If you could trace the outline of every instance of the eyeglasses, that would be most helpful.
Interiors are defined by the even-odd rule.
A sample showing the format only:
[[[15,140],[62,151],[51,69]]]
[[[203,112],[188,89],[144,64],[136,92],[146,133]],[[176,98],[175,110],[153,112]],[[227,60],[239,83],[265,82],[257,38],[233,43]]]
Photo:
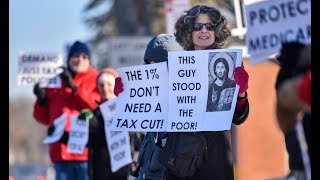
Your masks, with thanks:
[[[216,29],[217,25],[218,24],[210,23],[194,23],[193,30],[196,31],[200,31],[203,27],[204,25],[205,27],[208,31],[214,31]]]

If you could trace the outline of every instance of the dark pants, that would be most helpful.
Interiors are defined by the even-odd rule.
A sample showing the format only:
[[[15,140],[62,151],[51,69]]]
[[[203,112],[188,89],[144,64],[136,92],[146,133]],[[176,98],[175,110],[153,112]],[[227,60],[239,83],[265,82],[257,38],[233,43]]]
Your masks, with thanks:
[[[55,180],[89,180],[88,173],[88,163],[85,161],[62,161],[60,162],[55,162],[54,165],[56,176]]]

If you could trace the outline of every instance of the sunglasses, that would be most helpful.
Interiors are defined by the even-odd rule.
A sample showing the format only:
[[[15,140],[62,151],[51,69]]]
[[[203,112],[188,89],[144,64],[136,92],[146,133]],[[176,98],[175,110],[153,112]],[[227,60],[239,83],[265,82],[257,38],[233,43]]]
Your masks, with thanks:
[[[194,23],[193,30],[196,31],[200,31],[203,27],[204,25],[206,29],[210,31],[214,31],[216,29],[217,25],[218,24],[210,23]]]

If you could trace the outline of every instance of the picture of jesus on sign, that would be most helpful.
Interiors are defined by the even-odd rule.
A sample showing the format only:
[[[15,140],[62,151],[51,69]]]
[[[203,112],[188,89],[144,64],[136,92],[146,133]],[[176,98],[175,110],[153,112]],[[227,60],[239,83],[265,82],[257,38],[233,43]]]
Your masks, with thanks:
[[[233,72],[235,65],[234,59],[231,55],[231,53],[220,53],[212,52],[208,54],[210,58],[208,66],[209,70],[209,85],[206,112],[229,111],[231,108],[233,97],[235,90],[236,84],[233,77]]]

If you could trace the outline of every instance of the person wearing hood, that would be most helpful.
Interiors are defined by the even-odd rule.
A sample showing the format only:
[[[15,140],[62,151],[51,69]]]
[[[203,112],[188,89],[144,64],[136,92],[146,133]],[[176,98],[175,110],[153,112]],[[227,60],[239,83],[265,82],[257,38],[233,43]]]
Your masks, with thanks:
[[[158,159],[158,155],[162,148],[167,137],[168,132],[147,132],[143,140],[141,148],[139,152],[138,159],[138,167],[136,173],[132,175],[139,180],[145,180],[149,179],[156,180],[162,180],[162,175],[164,171],[164,167],[160,163]],[[151,39],[146,48],[144,56],[144,60],[145,64],[150,64],[164,62],[168,61],[168,51],[182,51],[183,49],[176,41],[174,35],[164,34],[159,34]],[[120,76],[116,80],[116,84],[114,91],[116,96],[123,91],[123,86]]]
[[[63,67],[63,72],[59,75],[62,81],[61,88],[41,88],[38,83],[34,87],[33,91],[37,98],[34,107],[33,115],[36,121],[46,126],[49,126],[48,131],[48,136],[55,130],[54,121],[65,117],[64,130],[70,132],[71,116],[74,115],[78,116],[83,109],[95,110],[97,107],[97,102],[101,101],[101,98],[94,82],[99,74],[99,71],[93,68],[90,64],[91,52],[88,46],[84,43],[79,41],[75,41],[70,48],[67,57],[67,67]],[[49,153],[51,161],[54,165],[56,180],[67,180],[71,179],[86,180],[88,179],[88,149],[86,146],[81,154],[68,152],[67,144],[58,141],[58,140],[49,144]]]

